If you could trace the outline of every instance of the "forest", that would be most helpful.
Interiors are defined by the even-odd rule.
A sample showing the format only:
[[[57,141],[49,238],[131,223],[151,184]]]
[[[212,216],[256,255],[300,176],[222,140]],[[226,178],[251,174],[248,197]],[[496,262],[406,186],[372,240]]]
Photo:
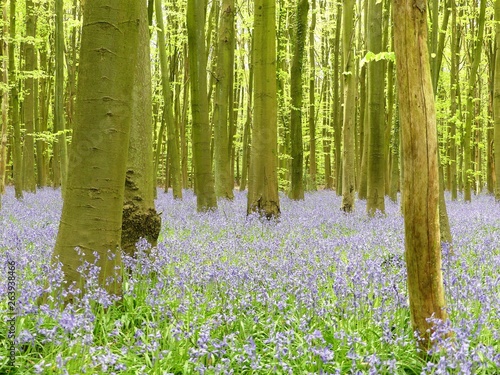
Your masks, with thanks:
[[[500,40],[500,0],[2,0],[0,23],[0,374],[500,374]]]

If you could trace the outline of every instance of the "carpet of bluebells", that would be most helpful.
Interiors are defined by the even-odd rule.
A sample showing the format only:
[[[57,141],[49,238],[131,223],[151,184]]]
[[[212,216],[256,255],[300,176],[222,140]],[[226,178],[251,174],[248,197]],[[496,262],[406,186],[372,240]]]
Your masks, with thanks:
[[[138,242],[138,259],[124,258],[124,297],[120,302],[96,286],[96,267],[89,263],[82,268],[87,280],[85,297],[64,307],[57,289],[61,279],[60,269],[50,269],[50,261],[62,205],[59,191],[44,188],[35,194],[26,194],[24,200],[16,201],[10,188],[3,197],[0,215],[0,373],[5,373],[7,362],[7,260],[16,261],[17,314],[16,327],[16,365],[18,374],[394,374],[500,374],[500,206],[488,195],[475,196],[472,203],[447,202],[454,239],[453,251],[443,248],[443,269],[450,322],[439,325],[439,332],[450,331],[454,334],[425,356],[417,351],[409,317],[404,258],[403,223],[398,204],[386,201],[387,215],[368,219],[363,202],[356,202],[356,213],[349,215],[340,212],[340,199],[334,192],[324,191],[306,194],[306,200],[297,202],[281,197],[281,219],[276,223],[245,216],[246,193],[237,193],[233,202],[220,202],[218,212],[196,213],[195,197],[186,190],[184,201],[176,201],[159,190],[157,203],[163,222],[158,246],[151,249],[146,242]],[[44,304],[36,303],[43,291],[51,294]]]

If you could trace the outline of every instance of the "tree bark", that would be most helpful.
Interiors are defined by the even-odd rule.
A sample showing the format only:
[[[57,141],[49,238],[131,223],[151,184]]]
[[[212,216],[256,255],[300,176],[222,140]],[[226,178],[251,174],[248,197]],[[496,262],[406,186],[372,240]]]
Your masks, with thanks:
[[[354,140],[356,88],[356,73],[354,61],[354,51],[352,47],[354,43],[355,32],[354,23],[354,16],[355,0],[346,0],[343,4],[343,56],[344,66],[343,70],[344,88],[345,91],[344,96],[343,147],[343,172],[342,195],[342,204],[341,209],[345,212],[351,212],[354,210],[355,188],[355,147]]]
[[[7,27],[8,24],[7,19],[7,7],[5,2],[0,10],[2,14],[3,25],[0,29],[0,47],[1,69],[1,80],[2,86],[0,93],[2,120],[2,124],[0,130],[0,209],[1,207],[1,196],[5,191],[5,183],[7,159],[8,127],[8,107],[9,97],[8,93],[9,91],[8,86],[9,82],[8,77],[8,68],[7,61],[8,49],[7,36],[8,32]]]
[[[399,106],[402,133],[404,178],[403,183],[403,198],[405,229],[405,255],[407,267],[411,318],[414,331],[418,332],[422,340],[417,343],[424,351],[424,356],[432,344],[430,339],[436,324],[428,318],[447,320],[447,314],[445,310],[444,291],[441,268],[441,255],[439,217],[439,181],[438,170],[436,118],[427,44],[427,26],[425,2],[418,0],[394,0],[394,36],[396,59]]]
[[[160,60],[161,76],[162,88],[164,103],[164,113],[167,130],[167,138],[170,161],[170,173],[172,184],[173,195],[174,199],[182,199],[182,189],[181,162],[179,152],[179,131],[174,119],[173,108],[172,92],[170,80],[170,73],[167,61],[167,53],[165,43],[165,29],[163,19],[162,4],[161,0],[155,0],[155,10],[157,26],[158,45]],[[158,143],[159,151],[162,140],[160,136]]]
[[[54,163],[60,170],[60,175],[55,177],[60,177],[60,181],[53,180],[55,186],[61,186],[64,195],[66,185],[68,164],[68,156],[65,129],[64,116],[64,45],[63,0],[55,0],[56,27],[55,34],[55,70],[54,123],[54,130],[57,135],[57,140],[54,144]]]
[[[154,200],[156,187],[154,183],[153,169],[152,126],[152,105],[150,51],[150,39],[147,10],[147,6],[141,1],[139,25],[139,41],[136,53],[137,54],[134,77],[135,81],[132,92],[132,118],[128,151],[122,219],[121,248],[130,256],[134,256],[136,252],[136,244],[140,238],[145,238],[152,246],[156,245],[161,226],[161,219],[155,208]],[[177,182],[180,186],[180,169],[178,168]]]
[[[72,151],[69,163],[67,184],[59,229],[52,261],[61,261],[67,284],[75,282],[77,287],[83,288],[86,278],[79,270],[83,260],[93,264],[93,251],[99,256],[95,263],[100,267],[98,281],[100,286],[111,293],[121,294],[120,266],[121,258],[119,250],[122,228],[122,216],[127,159],[129,139],[133,108],[134,69],[129,68],[136,66],[141,2],[129,2],[125,4],[118,0],[87,0],[83,17],[81,48]],[[77,246],[82,252],[80,256],[75,250]]]
[[[26,78],[24,84],[24,99],[23,103],[24,121],[25,130],[23,148],[23,190],[31,192],[36,192],[35,164],[35,146],[34,137],[35,105],[34,80],[33,75],[36,57],[34,44],[35,36],[35,25],[34,4],[32,0],[26,0],[26,35],[27,39],[24,43],[25,71]]]
[[[475,43],[472,58],[472,62],[469,73],[467,102],[466,103],[466,120],[465,125],[463,161],[464,165],[463,171],[464,189],[464,199],[467,203],[471,201],[471,181],[473,178],[473,171],[471,165],[471,154],[472,124],[474,117],[474,111],[473,107],[474,101],[474,92],[476,87],[475,83],[477,79],[477,74],[481,57],[485,22],[486,0],[480,0],[480,12],[477,26],[478,28],[478,36]]]
[[[494,9],[495,11],[495,44],[496,48],[495,61],[494,90],[493,104],[494,112],[494,153],[495,175],[495,187],[494,192],[496,201],[500,203],[500,1],[495,1]]]
[[[292,199],[297,200],[304,199],[303,172],[303,145],[302,122],[302,114],[303,92],[302,87],[303,81],[302,74],[307,24],[308,4],[308,0],[299,0],[297,4],[296,15],[296,22],[294,40],[294,50],[292,60],[290,81],[291,99],[290,128],[291,136],[291,155],[292,159],[291,166],[291,186],[289,196]]]
[[[317,180],[316,145],[316,122],[315,113],[316,109],[315,100],[315,83],[316,77],[315,64],[315,39],[316,17],[316,0],[311,0],[311,22],[309,32],[309,64],[310,68],[309,89],[309,134],[310,138],[309,140],[310,162],[309,166],[310,186],[311,190],[317,190]]]
[[[254,40],[252,52],[254,65],[254,118],[250,159],[249,184],[247,207],[247,215],[256,212],[269,219],[278,217],[280,213],[278,190],[277,163],[277,94],[276,71],[276,31],[275,18],[276,6],[274,0],[255,0],[254,31]]]
[[[11,43],[8,48],[9,64],[10,99],[10,108],[9,112],[11,116],[11,123],[13,131],[12,141],[13,141],[12,149],[13,159],[15,197],[18,199],[23,199],[22,178],[22,160],[21,137],[21,131],[19,117],[19,98],[16,67],[15,64],[15,47],[14,42],[16,39],[16,1],[10,1],[10,39]]]
[[[190,87],[191,91],[192,127],[193,153],[193,162],[195,177],[195,191],[197,195],[197,207],[198,211],[204,211],[217,208],[217,202],[215,194],[214,178],[211,161],[211,135],[208,108],[206,64],[205,38],[204,34],[205,16],[205,1],[201,0],[188,0],[187,7],[187,21],[189,56],[189,66],[191,81]]]
[[[214,109],[213,113],[214,123],[214,139],[215,193],[217,197],[231,200],[234,197],[233,192],[234,182],[231,176],[230,149],[230,141],[232,144],[232,137],[230,137],[229,120],[229,101],[233,87],[233,70],[234,60],[232,57],[232,51],[234,51],[234,0],[222,0],[222,6],[219,24],[217,50],[216,84],[214,100]]]
[[[384,64],[382,60],[380,61],[371,61],[368,65],[368,120],[369,126],[367,168],[367,212],[369,216],[373,216],[378,211],[385,213],[385,176],[386,168],[384,150],[384,130],[385,126],[384,121],[384,103],[385,99],[384,90]],[[375,54],[382,52],[382,2],[377,3],[377,0],[370,0],[368,4],[368,30],[367,49]]]

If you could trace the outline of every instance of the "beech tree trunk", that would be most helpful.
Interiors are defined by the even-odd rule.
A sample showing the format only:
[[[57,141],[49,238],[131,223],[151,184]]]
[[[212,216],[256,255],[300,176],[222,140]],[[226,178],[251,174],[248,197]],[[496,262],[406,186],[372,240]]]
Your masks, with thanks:
[[[386,167],[384,149],[384,132],[385,124],[384,103],[385,99],[384,88],[384,62],[382,61],[371,61],[368,65],[368,121],[369,125],[367,167],[367,212],[369,216],[374,216],[377,210],[385,214],[385,177]],[[370,0],[368,4],[368,30],[367,49],[376,54],[382,52],[382,17],[383,3],[376,0]]]
[[[275,20],[276,6],[274,0],[255,0],[253,56],[254,68],[254,117],[251,148],[249,178],[249,187],[247,205],[247,215],[255,211],[269,219],[278,217],[280,213],[278,190],[277,155],[277,93],[276,70],[276,29]]]
[[[232,51],[234,51],[234,0],[222,0],[222,6],[219,24],[217,50],[216,84],[214,100],[214,109],[213,113],[214,121],[214,141],[215,193],[218,198],[233,199],[233,191],[234,183],[231,172],[230,153],[230,144],[234,140],[230,137],[229,120],[229,102],[233,88],[233,70],[234,60],[232,57]]]
[[[181,163],[179,145],[179,130],[174,119],[173,110],[172,90],[170,86],[170,73],[167,61],[167,53],[165,43],[165,37],[162,7],[162,0],[155,0],[155,10],[157,26],[158,46],[159,50],[161,74],[162,89],[164,101],[164,116],[167,129],[167,138],[170,161],[170,173],[172,184],[173,195],[174,199],[182,199]],[[162,149],[160,146],[162,141],[161,136],[158,141],[158,150]]]
[[[136,244],[140,238],[145,238],[152,246],[156,245],[161,226],[161,217],[156,211],[154,201],[156,188],[153,175],[152,120],[151,68],[150,61],[150,38],[148,22],[147,7],[143,0],[140,8],[139,31],[139,40],[135,67],[132,106],[132,117],[126,174],[122,220],[121,247],[129,256],[134,256],[136,252]],[[178,163],[177,175],[177,183],[181,190],[180,171],[180,163]]]
[[[343,172],[342,195],[342,204],[341,209],[345,212],[352,212],[354,209],[355,187],[355,149],[354,138],[356,109],[355,111],[356,89],[356,71],[354,61],[354,50],[352,47],[355,41],[354,14],[355,0],[345,0],[343,7],[343,55],[344,67],[343,71],[344,87],[344,105],[343,138],[344,142],[343,147]]]
[[[291,103],[290,124],[291,138],[291,155],[292,159],[291,166],[291,187],[289,197],[296,200],[304,199],[303,172],[303,145],[302,122],[302,112],[303,92],[302,87],[303,81],[302,74],[307,24],[308,4],[308,0],[299,0],[297,4],[296,17],[296,23],[294,39],[294,49],[292,61],[290,77]]]
[[[19,117],[19,97],[15,59],[15,46],[14,42],[16,39],[16,1],[10,1],[10,39],[11,43],[8,48],[9,64],[10,100],[10,108],[9,110],[13,132],[12,140],[13,168],[15,195],[17,199],[23,199],[22,178],[22,160],[21,137],[21,131]]]
[[[495,8],[495,39],[496,53],[495,57],[494,94],[493,100],[494,116],[494,148],[495,180],[495,187],[494,192],[496,201],[500,203],[500,1],[495,1],[494,10]]]
[[[468,92],[466,106],[466,115],[464,141],[463,156],[463,165],[464,200],[467,202],[471,202],[471,183],[473,179],[473,172],[471,164],[471,157],[472,123],[475,115],[473,106],[474,101],[478,68],[480,63],[483,40],[485,20],[486,4],[486,0],[480,0],[480,12],[477,26],[478,28],[478,35],[474,47],[472,58],[472,62],[469,73],[468,86]]]
[[[413,327],[423,339],[417,343],[424,351],[424,356],[432,344],[431,338],[435,322],[427,320],[432,317],[436,319],[447,320],[447,314],[445,310],[444,289],[442,275],[439,217],[439,195],[438,152],[436,124],[436,117],[427,43],[427,15],[425,2],[420,0],[394,0],[394,39],[396,59],[399,107],[402,133],[404,178],[403,183],[403,198],[405,229],[405,255],[407,267],[411,318]]]
[[[193,163],[195,178],[195,191],[197,195],[197,207],[198,211],[204,211],[217,208],[217,203],[215,192],[214,178],[211,160],[211,133],[209,119],[209,109],[207,93],[207,84],[205,40],[204,30],[205,20],[206,4],[204,0],[188,0],[187,7],[187,21],[189,56],[189,68],[191,80],[190,88],[191,92],[192,130]]]
[[[128,150],[129,138],[134,106],[133,105],[134,69],[129,69],[136,66],[139,35],[141,2],[124,2],[117,0],[87,0],[84,9],[78,83],[75,116],[75,126],[65,196],[57,239],[53,255],[53,261],[60,261],[68,286],[74,282],[76,287],[83,288],[86,278],[78,270],[83,261],[94,262],[93,252],[97,252],[99,258],[96,263],[100,268],[98,280],[102,288],[112,293],[121,294],[121,257],[119,249],[122,231],[122,215]],[[74,250],[80,248],[81,256]]]

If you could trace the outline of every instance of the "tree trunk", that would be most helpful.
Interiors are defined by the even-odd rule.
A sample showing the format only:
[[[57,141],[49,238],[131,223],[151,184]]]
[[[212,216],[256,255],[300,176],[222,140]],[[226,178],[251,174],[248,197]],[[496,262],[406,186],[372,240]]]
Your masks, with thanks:
[[[13,143],[12,147],[14,176],[15,197],[18,199],[23,199],[22,184],[22,160],[21,137],[21,131],[19,117],[19,98],[17,78],[15,63],[15,47],[14,42],[16,39],[16,1],[10,1],[10,39],[11,43],[8,48],[9,62],[9,78],[11,95],[10,96],[10,106],[11,122],[13,131],[13,135],[12,139]]]
[[[130,2],[126,4],[117,0],[87,0],[84,9],[75,118],[76,124],[73,135],[73,143],[60,225],[52,260],[61,262],[68,286],[74,282],[82,291],[87,278],[78,271],[83,261],[93,262],[93,252],[97,252],[99,259],[95,262],[100,268],[98,280],[100,286],[111,293],[121,294],[121,281],[119,277],[121,258],[119,250],[122,228],[122,216],[128,147],[131,123],[133,116],[133,103],[134,71],[129,69],[136,66],[141,2]],[[76,246],[81,250],[81,256],[75,250]]]
[[[385,174],[386,168],[384,150],[384,103],[385,99],[384,90],[384,65],[383,61],[371,61],[368,65],[368,120],[369,126],[367,168],[367,212],[369,216],[374,216],[377,210],[385,214]],[[382,2],[377,3],[377,0],[370,0],[368,6],[368,30],[367,49],[376,54],[382,52]]]
[[[233,81],[233,68],[234,62],[232,56],[232,51],[234,51],[234,0],[222,0],[222,6],[219,24],[217,50],[216,84],[214,102],[214,110],[213,114],[214,122],[214,139],[215,193],[217,197],[231,200],[234,197],[233,192],[234,182],[231,176],[230,149],[229,145],[232,140],[228,123],[229,100],[233,89],[232,85]]]
[[[214,177],[212,169],[210,144],[211,136],[208,108],[205,41],[204,28],[200,25],[205,25],[205,1],[201,0],[188,0],[187,7],[187,20],[189,55],[189,67],[191,79],[191,100],[192,120],[193,162],[195,177],[195,191],[197,195],[197,207],[198,211],[204,211],[217,208],[217,202],[215,194]]]
[[[394,36],[403,147],[403,166],[404,172],[403,189],[405,232],[405,255],[407,267],[410,308],[413,329],[418,332],[422,340],[417,343],[424,351],[424,356],[432,344],[431,339],[435,323],[428,318],[447,320],[442,275],[439,218],[439,180],[438,171],[436,118],[427,44],[427,30],[425,2],[410,0],[394,0]]]
[[[463,176],[464,184],[464,199],[467,203],[471,201],[471,181],[473,177],[473,172],[471,164],[471,150],[472,124],[474,117],[473,105],[474,103],[474,93],[476,86],[477,74],[481,57],[485,20],[486,0],[480,0],[480,10],[478,22],[478,36],[475,43],[472,58],[472,62],[469,73],[467,102],[466,107],[466,116],[464,142],[464,150],[463,154],[464,160]]]
[[[333,123],[334,137],[333,141],[334,145],[335,171],[334,170],[335,180],[335,189],[338,196],[342,195],[341,168],[341,134],[342,124],[340,102],[340,91],[339,62],[341,37],[340,39],[341,32],[342,14],[342,2],[337,2],[336,27],[334,43],[333,74],[333,102]]]
[[[254,66],[254,117],[250,161],[247,213],[257,212],[269,219],[278,217],[280,213],[278,190],[277,163],[277,95],[276,72],[276,31],[275,18],[276,6],[274,0],[255,0],[254,31],[254,41],[252,50]]]
[[[167,53],[165,43],[165,30],[162,11],[162,4],[161,0],[155,0],[155,8],[157,27],[158,46],[160,59],[162,88],[164,103],[164,113],[167,130],[167,139],[170,158],[170,170],[172,181],[173,195],[174,199],[182,199],[181,161],[179,156],[179,131],[174,119],[173,110],[172,91],[170,81],[170,74],[167,62]],[[157,147],[160,147],[162,140],[163,139],[159,138]]]
[[[0,98],[1,102],[2,124],[0,130],[0,209],[1,207],[1,196],[5,191],[5,183],[7,159],[8,127],[8,104],[9,98],[8,91],[8,86],[9,82],[8,77],[8,69],[7,60],[8,56],[7,32],[8,34],[7,25],[8,25],[7,18],[7,5],[4,3],[0,10],[2,14],[3,25],[0,29],[0,43],[1,79],[2,86],[0,89],[1,96]]]
[[[35,49],[34,45],[35,35],[35,13],[33,0],[26,0],[26,35],[27,39],[24,43],[25,68],[26,76],[24,84],[24,97],[23,106],[25,131],[23,147],[23,190],[31,192],[36,192],[35,164],[35,149],[34,134],[35,130],[34,126],[35,116],[35,98],[33,73],[35,65]]]
[[[248,177],[248,172],[250,164],[251,142],[251,134],[253,90],[254,72],[253,54],[251,54],[250,59],[249,74],[247,106],[247,115],[243,131],[242,154],[242,167],[240,187],[239,191],[244,191],[246,188]],[[253,51],[253,36],[252,34],[250,45],[250,50]]]
[[[136,251],[136,244],[140,238],[145,238],[152,246],[156,245],[161,226],[161,219],[155,208],[154,199],[155,188],[153,174],[152,119],[151,69],[150,60],[150,38],[148,22],[147,8],[141,1],[139,25],[139,41],[135,66],[132,106],[132,119],[128,152],[122,220],[121,247],[129,256],[134,256]],[[180,169],[178,168],[178,178],[177,182],[180,186]]]
[[[297,200],[304,199],[303,172],[303,145],[302,122],[302,112],[303,92],[302,87],[303,81],[302,74],[307,24],[308,4],[308,0],[299,0],[297,4],[295,33],[294,38],[294,50],[292,60],[290,80],[291,100],[290,126],[291,136],[291,154],[292,160],[291,167],[291,186],[289,196],[292,199]]]
[[[351,212],[354,210],[355,188],[355,153],[354,134],[355,118],[356,82],[353,45],[355,36],[354,17],[355,0],[346,0],[343,4],[343,56],[344,66],[343,70],[344,88],[344,110],[343,133],[344,146],[343,151],[343,172],[342,195],[342,204],[341,209],[345,212]]]
[[[60,170],[60,176],[54,176],[61,179],[59,180],[54,179],[54,186],[61,186],[64,195],[66,184],[68,164],[68,157],[66,139],[64,117],[64,45],[63,0],[55,0],[56,25],[55,36],[55,76],[54,119],[54,131],[57,135],[57,140],[54,144],[54,163]],[[86,8],[90,6],[88,4]]]
[[[316,78],[315,65],[315,39],[316,17],[316,0],[312,0],[311,5],[311,22],[309,32],[309,64],[310,68],[309,89],[309,129],[310,139],[309,143],[310,159],[309,173],[311,182],[310,187],[313,190],[317,190],[317,180],[316,145],[316,122],[315,113],[316,109],[315,102],[315,82]]]
[[[400,131],[399,110],[397,105],[396,110],[394,125],[394,132],[392,140],[392,152],[391,175],[391,179],[390,192],[389,197],[393,202],[397,202],[397,193],[399,189],[400,185],[400,174],[399,170],[400,166],[400,161],[399,157],[400,153]]]
[[[458,102],[457,95],[458,97],[459,74],[460,34],[460,29],[457,25],[457,17],[456,0],[451,0],[452,23],[451,40],[450,84],[450,143],[449,148],[450,170],[451,200],[457,200],[457,158],[456,131],[459,111],[457,113]]]
[[[495,176],[495,187],[494,192],[496,201],[500,203],[500,1],[495,1],[494,10],[495,8],[495,44],[496,48],[495,59],[494,92],[493,102],[494,116],[494,154]]]

